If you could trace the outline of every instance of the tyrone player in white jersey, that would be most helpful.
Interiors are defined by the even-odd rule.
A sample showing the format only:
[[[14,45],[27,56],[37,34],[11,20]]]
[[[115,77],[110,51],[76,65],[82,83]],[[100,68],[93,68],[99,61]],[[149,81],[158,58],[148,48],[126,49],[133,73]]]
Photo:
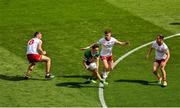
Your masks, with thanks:
[[[160,35],[157,35],[157,37],[156,41],[154,41],[151,47],[150,47],[146,56],[146,59],[148,59],[153,49],[155,49],[155,59],[153,65],[153,72],[156,77],[157,77],[158,81],[159,84],[163,84],[161,85],[165,87],[166,85],[167,87],[167,81],[165,67],[170,57],[170,53],[168,47],[164,42],[164,36]],[[159,65],[163,76],[162,75],[162,79],[159,73],[157,72]],[[163,79],[163,83],[162,81]]]
[[[100,54],[100,57],[103,63],[103,78],[106,79],[109,73],[113,68],[113,60],[112,53],[112,49],[115,44],[124,45],[130,44],[128,43],[130,42],[125,42],[119,41],[113,37],[111,37],[112,33],[111,35],[111,30],[107,30],[103,33],[105,33],[105,36],[98,41],[97,43],[101,45],[102,47]],[[85,48],[82,48],[80,49],[84,50],[92,46],[91,44],[90,46],[89,46]]]
[[[46,56],[46,50],[45,52],[42,48],[42,42],[41,37],[42,39],[42,33],[40,32],[36,32],[35,31],[34,38],[30,39],[27,44],[27,50],[26,55],[27,53],[27,58],[30,64],[28,68],[24,78],[27,79],[29,79],[30,75],[32,71],[32,70],[37,62],[45,62],[46,64],[46,73],[45,77],[46,79],[50,79],[54,77],[54,76],[50,74],[51,60],[50,58]]]

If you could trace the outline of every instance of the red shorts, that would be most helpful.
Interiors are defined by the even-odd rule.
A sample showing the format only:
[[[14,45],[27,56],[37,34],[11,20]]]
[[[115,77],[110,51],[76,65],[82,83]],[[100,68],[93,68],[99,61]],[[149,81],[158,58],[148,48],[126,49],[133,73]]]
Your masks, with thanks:
[[[41,55],[37,54],[27,54],[28,61],[31,63],[34,62],[39,62],[41,59]]]
[[[102,60],[112,61],[113,59],[113,57],[111,56],[100,56],[101,60],[104,61]]]
[[[161,63],[165,61],[165,59],[160,59],[162,60],[157,60],[153,61],[156,62],[160,65]]]

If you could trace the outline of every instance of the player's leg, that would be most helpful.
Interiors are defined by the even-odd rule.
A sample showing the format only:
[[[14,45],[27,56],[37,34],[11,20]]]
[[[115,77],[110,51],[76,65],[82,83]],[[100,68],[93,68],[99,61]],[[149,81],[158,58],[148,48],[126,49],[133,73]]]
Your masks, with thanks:
[[[96,69],[94,70],[90,70],[92,73],[92,77],[89,78],[89,79],[91,82],[96,83],[97,78],[99,80],[101,80],[101,78],[99,74]]]
[[[109,65],[107,61],[107,59],[103,59],[102,61],[103,63],[103,74],[102,72],[103,79],[106,79],[107,77],[107,73],[109,70]]]
[[[153,73],[157,78],[159,82],[157,83],[161,84],[161,81],[162,79],[157,71],[159,66],[159,63],[155,61],[153,64]]]
[[[107,71],[107,76],[110,72],[111,71],[113,70],[113,60],[111,59],[112,60],[108,60],[109,71]]]
[[[105,69],[104,73],[105,71],[105,75],[106,77],[104,78],[107,78],[109,73],[111,73],[109,72],[113,70],[113,61],[112,56],[108,56],[106,60],[107,60],[108,68],[109,69],[105,68],[104,71]]]
[[[42,62],[46,62],[46,76],[44,77],[48,78],[52,78],[55,77],[50,74],[51,63],[51,59],[48,57],[44,55],[43,54],[40,61]]]
[[[109,65],[107,60],[105,59],[101,62],[103,62],[104,69],[107,71],[109,71]]]
[[[109,67],[109,71],[112,71],[113,69],[113,61],[114,63],[113,58],[112,56],[109,56],[107,60],[108,62]]]
[[[94,76],[95,77],[100,80],[101,83],[105,85],[108,85],[108,82],[107,82],[101,78],[100,74],[99,74],[97,69],[96,69],[92,71]]]
[[[30,76],[35,65],[35,62],[33,62],[29,64],[27,71],[25,74],[25,79],[28,79]]]
[[[163,86],[167,86],[167,80],[165,68],[166,64],[165,65],[163,60],[161,63],[161,67],[160,67],[163,77]]]

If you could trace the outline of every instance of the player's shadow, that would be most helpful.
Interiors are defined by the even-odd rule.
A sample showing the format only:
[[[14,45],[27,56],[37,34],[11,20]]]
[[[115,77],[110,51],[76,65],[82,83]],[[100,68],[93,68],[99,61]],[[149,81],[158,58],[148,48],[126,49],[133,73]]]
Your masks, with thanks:
[[[11,76],[0,74],[0,79],[10,81],[20,81],[25,80],[24,77],[19,75]],[[45,79],[41,79],[31,78],[28,80],[43,80]]]
[[[0,75],[0,79],[4,80],[13,81],[20,81],[24,80],[24,77],[18,75],[14,76],[9,76],[1,74]]]
[[[120,82],[124,83],[122,82],[127,83],[136,83],[144,85],[148,85],[146,86],[150,85],[154,86],[158,86],[160,85],[156,82],[158,81],[151,81],[151,82],[143,80],[135,80],[123,79],[119,79],[121,80],[116,80],[113,82]]]
[[[90,82],[88,81],[84,81],[86,82],[69,82],[57,83],[56,86],[64,87],[71,88],[98,88],[98,86],[90,85],[89,86]]]
[[[168,23],[171,25],[180,25],[180,22],[174,22],[172,23]]]
[[[91,84],[90,83],[92,82],[88,81],[84,81],[86,82],[65,82],[56,84],[56,86],[62,87],[75,88],[97,88],[99,87]],[[65,75],[63,76],[59,76],[64,78],[68,78],[73,79],[71,78],[80,79],[86,79],[86,80],[91,76],[87,75],[66,75],[68,76]]]

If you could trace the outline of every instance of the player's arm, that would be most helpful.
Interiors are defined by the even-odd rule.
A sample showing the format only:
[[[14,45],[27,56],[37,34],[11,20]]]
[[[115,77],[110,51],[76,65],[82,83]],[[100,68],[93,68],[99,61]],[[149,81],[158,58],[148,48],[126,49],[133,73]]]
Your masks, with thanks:
[[[152,50],[153,50],[152,46],[150,46],[147,53],[146,58],[147,60],[151,54]]]
[[[95,44],[99,44],[99,42],[95,42],[97,43],[94,43],[84,48],[81,48],[81,50],[85,50],[90,48]]]
[[[170,53],[168,49],[166,52],[166,54],[167,56],[165,60],[165,63],[167,63],[170,57]]]
[[[47,52],[43,50],[42,47],[42,43],[41,41],[38,45],[37,49],[40,54],[45,55],[46,53]]]
[[[88,69],[89,67],[86,63],[86,58],[84,56],[83,61],[84,62],[82,62],[85,69]]]
[[[118,41],[117,39],[116,44],[122,45],[126,45],[131,44],[127,41]]]
[[[170,53],[168,49],[166,52],[166,54],[167,56],[164,62],[162,62],[161,66],[164,67],[168,61],[170,57]]]

